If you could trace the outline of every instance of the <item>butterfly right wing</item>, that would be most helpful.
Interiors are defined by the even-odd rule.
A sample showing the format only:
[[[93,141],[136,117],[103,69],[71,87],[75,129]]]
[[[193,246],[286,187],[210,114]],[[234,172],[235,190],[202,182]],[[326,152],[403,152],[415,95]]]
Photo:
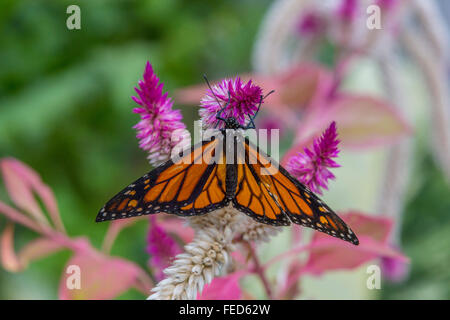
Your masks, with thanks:
[[[276,226],[286,226],[290,225],[290,221],[277,201],[273,197],[270,186],[262,179],[260,175],[255,172],[255,168],[249,164],[250,155],[243,136],[238,136],[236,140],[236,165],[237,179],[235,195],[233,201],[233,206],[250,217],[259,222]]]
[[[245,143],[246,163],[255,177],[255,179],[260,181],[261,188],[265,187],[280,209],[281,213],[276,215],[277,221],[282,217],[287,216],[294,223],[309,227],[357,245],[359,242],[357,237],[347,224],[329,207],[304,185],[294,178],[281,166],[275,163],[270,157],[246,140]],[[253,213],[252,217],[257,220],[260,218]],[[275,219],[271,219],[270,224],[274,224]]]
[[[200,215],[225,206],[230,202],[226,197],[226,166],[225,162],[210,161],[211,157],[215,157],[217,152],[223,153],[221,148],[216,148],[220,140],[214,139],[210,141],[205,141],[191,148],[191,152],[177,161],[170,160],[146,174],[125,188],[115,196],[102,208],[97,216],[97,222],[131,217],[162,212],[184,216]],[[222,153],[217,157],[223,157]]]

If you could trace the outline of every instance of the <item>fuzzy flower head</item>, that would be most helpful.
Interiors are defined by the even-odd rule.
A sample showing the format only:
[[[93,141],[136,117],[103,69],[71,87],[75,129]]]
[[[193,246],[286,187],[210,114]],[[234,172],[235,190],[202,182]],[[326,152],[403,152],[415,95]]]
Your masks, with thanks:
[[[350,22],[354,21],[357,14],[358,8],[358,0],[342,0],[340,5],[337,10],[337,13],[340,18],[345,22]]]
[[[326,23],[325,19],[319,11],[315,10],[312,10],[302,14],[297,25],[297,30],[301,36],[315,36],[319,34],[324,30]]]
[[[141,115],[141,120],[134,127],[137,131],[137,136],[140,148],[148,152],[149,154],[148,158],[153,165],[157,165],[168,159],[173,148],[182,144],[190,145],[190,139],[187,139],[187,134],[186,127],[182,121],[182,116],[179,110],[172,110],[173,102],[168,98],[167,93],[163,93],[163,85],[155,74],[150,63],[148,61],[143,76],[143,80],[139,81],[139,88],[134,88],[139,97],[131,97],[140,106],[132,111]]]
[[[199,113],[205,127],[208,128],[214,128],[217,124],[217,128],[224,128],[224,122],[216,119],[218,113],[226,104],[227,106],[223,111],[221,115],[223,118],[234,117],[241,125],[245,125],[249,116],[253,116],[257,110],[260,102],[261,102],[262,90],[259,86],[253,84],[251,80],[245,83],[238,77],[234,79],[226,79],[212,86],[212,91],[208,90],[206,95],[201,100],[201,108]]]
[[[332,122],[328,128],[325,131],[322,136],[314,140],[312,149],[304,148],[304,153],[300,153],[290,158],[286,167],[289,172],[301,182],[309,187],[314,193],[322,194],[321,188],[328,189],[327,184],[329,179],[334,179],[335,177],[331,171],[327,168],[332,168],[341,167],[331,158],[336,158],[339,152],[338,145],[340,141],[337,138],[336,122]]]
[[[174,257],[181,252],[179,245],[167,234],[165,230],[158,225],[154,216],[149,219],[151,223],[147,239],[148,244],[147,247],[147,251],[151,256],[149,263],[153,269],[155,276],[155,278],[159,281],[164,278],[163,270],[169,266],[172,259]]]

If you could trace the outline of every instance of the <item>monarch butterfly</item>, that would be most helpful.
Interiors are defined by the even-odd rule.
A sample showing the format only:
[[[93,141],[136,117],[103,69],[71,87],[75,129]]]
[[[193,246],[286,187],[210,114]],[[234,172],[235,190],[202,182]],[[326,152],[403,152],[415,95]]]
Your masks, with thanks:
[[[218,134],[191,147],[187,155],[183,153],[169,160],[143,176],[125,188],[105,204],[96,217],[97,222],[119,219],[164,212],[181,216],[193,216],[205,214],[214,210],[230,205],[261,223],[277,226],[288,226],[290,222],[312,228],[356,245],[360,243],[353,231],[321,200],[304,185],[294,178],[281,166],[277,164],[265,153],[243,136],[242,132],[249,129],[255,129],[254,121],[257,111],[244,128],[234,117],[220,117],[227,104],[216,115],[217,120],[225,123],[224,129],[218,130]],[[231,164],[228,155],[233,154]],[[261,95],[260,106],[263,99]]]

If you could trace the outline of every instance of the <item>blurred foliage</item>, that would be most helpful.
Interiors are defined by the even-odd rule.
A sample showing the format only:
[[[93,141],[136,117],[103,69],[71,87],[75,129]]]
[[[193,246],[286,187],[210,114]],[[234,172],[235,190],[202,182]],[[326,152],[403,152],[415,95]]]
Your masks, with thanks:
[[[383,299],[450,299],[450,252],[449,248],[450,238],[450,187],[444,176],[435,166],[429,155],[421,161],[417,171],[421,172],[423,181],[415,197],[410,200],[405,209],[401,240],[405,254],[412,260],[409,278],[404,282],[397,284],[387,284],[381,291]]]
[[[170,94],[176,88],[201,82],[203,72],[213,79],[250,71],[250,55],[259,24],[270,2],[266,0],[197,1],[161,0],[75,1],[81,8],[81,30],[67,30],[66,25],[66,8],[75,2],[63,0],[2,0],[0,6],[0,156],[14,156],[34,168],[55,192],[63,220],[71,236],[87,235],[98,248],[108,225],[93,223],[97,211],[111,195],[150,168],[143,152],[139,150],[133,127],[139,117],[131,112],[134,104],[130,98],[147,61],[151,61]],[[423,178],[423,185],[407,206],[402,240],[406,252],[413,260],[411,278],[401,285],[385,285],[381,298],[450,298],[449,249],[450,190],[440,173],[427,158],[419,169]],[[32,264],[25,273],[13,274],[0,270],[0,299],[25,298],[55,299],[62,269],[69,256],[69,252],[61,252]],[[145,247],[146,223],[139,223],[121,233],[111,253],[125,257],[145,266],[147,262]],[[18,247],[35,236],[31,232],[17,226]],[[191,126],[198,110],[190,105],[182,108],[187,124]],[[321,57],[328,65],[333,54],[331,48],[324,48]],[[121,298],[144,298],[136,290],[124,294]],[[0,200],[8,201],[4,189],[0,186]],[[0,230],[4,227],[5,219],[0,217]]]

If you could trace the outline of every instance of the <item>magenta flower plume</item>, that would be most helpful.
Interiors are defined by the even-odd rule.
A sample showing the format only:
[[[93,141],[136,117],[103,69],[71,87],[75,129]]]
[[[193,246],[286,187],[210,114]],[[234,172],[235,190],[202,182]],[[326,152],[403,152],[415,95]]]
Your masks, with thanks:
[[[166,233],[166,231],[157,224],[156,218],[153,215],[150,219],[150,227],[147,239],[148,243],[147,248],[147,252],[151,255],[149,263],[154,272],[155,278],[159,281],[163,279],[164,275],[163,270],[169,266],[172,259],[178,254],[182,252],[179,246],[170,235]]]
[[[351,22],[355,19],[358,9],[358,1],[360,0],[341,0],[341,4],[338,8],[337,12],[343,21],[347,22]]]
[[[151,164],[158,165],[169,158],[173,148],[177,146],[182,148],[190,145],[190,141],[186,127],[182,121],[182,116],[179,110],[172,110],[173,103],[166,93],[163,94],[163,83],[160,83],[152,68],[151,64],[147,62],[143,77],[143,81],[139,81],[139,89],[135,87],[138,97],[133,96],[132,99],[140,106],[132,111],[141,115],[141,120],[133,127],[138,131],[136,136],[139,140],[139,147],[149,153],[148,158]]]
[[[325,26],[326,22],[321,14],[317,11],[309,11],[303,14],[302,14],[297,25],[297,31],[302,35],[310,35],[314,36],[322,32]]]
[[[314,193],[322,194],[321,188],[328,189],[327,184],[329,179],[334,179],[335,177],[331,171],[327,168],[332,168],[341,167],[331,158],[336,158],[339,152],[338,145],[340,141],[337,138],[336,122],[332,122],[328,128],[325,131],[322,136],[314,140],[313,146],[312,150],[304,147],[304,153],[299,153],[289,159],[286,169],[301,182],[309,187]]]
[[[259,86],[253,84],[251,80],[244,84],[239,77],[233,79],[226,79],[217,84],[212,86],[212,91],[208,90],[206,95],[201,99],[201,107],[199,113],[205,127],[210,128],[214,127],[217,123],[217,128],[221,128],[225,127],[223,122],[216,119],[217,112],[229,102],[228,106],[223,110],[222,117],[234,117],[241,125],[245,125],[248,117],[254,115],[261,100],[262,90]],[[214,97],[214,93],[217,99]]]

